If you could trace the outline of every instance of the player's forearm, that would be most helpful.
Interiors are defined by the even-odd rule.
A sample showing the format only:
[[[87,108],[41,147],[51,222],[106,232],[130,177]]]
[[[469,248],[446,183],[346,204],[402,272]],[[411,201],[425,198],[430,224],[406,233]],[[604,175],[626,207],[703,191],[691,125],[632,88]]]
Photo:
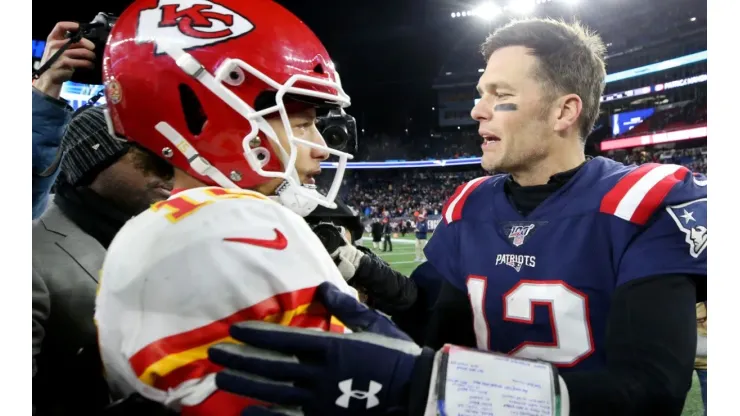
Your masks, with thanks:
[[[453,286],[445,280],[441,287],[439,296],[430,316],[424,345],[438,350],[445,344],[451,344],[474,348],[476,344],[472,316],[466,294]]]
[[[415,282],[393,269],[384,261],[365,248],[359,248],[365,255],[361,260],[356,272],[350,283],[360,285],[369,296],[375,308],[385,313],[392,315],[409,309],[416,303],[418,294]]]
[[[677,380],[659,385],[653,382],[655,376],[647,371],[635,368],[627,369],[622,374],[611,371],[607,371],[576,373],[562,375],[569,393],[571,407],[570,416],[588,416],[597,414],[603,416],[680,416],[688,390],[674,386],[686,384]],[[689,368],[688,381],[690,386],[691,377]]]
[[[646,279],[629,287],[619,288],[614,296],[608,322],[606,340],[607,367],[603,370],[591,372],[575,372],[562,374],[569,392],[571,404],[571,416],[590,415],[596,414],[605,416],[680,415],[691,384],[696,348],[695,309],[695,288],[690,276],[661,276]]]

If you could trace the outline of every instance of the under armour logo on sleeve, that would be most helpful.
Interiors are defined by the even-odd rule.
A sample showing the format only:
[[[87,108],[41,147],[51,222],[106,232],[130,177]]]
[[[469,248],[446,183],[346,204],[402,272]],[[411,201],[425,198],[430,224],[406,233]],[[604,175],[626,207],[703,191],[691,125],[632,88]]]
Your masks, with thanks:
[[[335,404],[340,407],[345,408],[349,408],[349,403],[351,398],[362,400],[367,400],[366,409],[369,409],[379,405],[379,400],[376,395],[376,394],[382,390],[382,384],[378,383],[374,381],[370,381],[369,387],[369,391],[352,390],[353,379],[349,379],[338,383],[338,388],[343,394],[337,398]]]

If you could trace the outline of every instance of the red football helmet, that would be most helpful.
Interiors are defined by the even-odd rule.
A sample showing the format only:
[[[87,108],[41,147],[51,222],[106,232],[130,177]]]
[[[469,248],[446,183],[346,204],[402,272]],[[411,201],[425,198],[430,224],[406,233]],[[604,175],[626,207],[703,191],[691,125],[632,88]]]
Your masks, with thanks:
[[[343,91],[338,74],[323,45],[308,27],[283,7],[269,0],[221,0],[217,3],[206,0],[177,1],[173,0],[138,0],[126,9],[113,28],[106,47],[103,68],[109,125],[113,134],[139,144],[206,184],[224,187],[253,188],[273,178],[285,179],[278,192],[281,201],[304,216],[319,204],[332,208],[350,155],[294,136],[289,122],[285,98],[291,103],[345,107],[350,105],[349,96]],[[340,157],[335,177],[327,196],[320,195],[313,186],[301,186],[295,168],[297,145],[319,148]],[[286,132],[289,148],[284,148],[264,116],[278,113]]]

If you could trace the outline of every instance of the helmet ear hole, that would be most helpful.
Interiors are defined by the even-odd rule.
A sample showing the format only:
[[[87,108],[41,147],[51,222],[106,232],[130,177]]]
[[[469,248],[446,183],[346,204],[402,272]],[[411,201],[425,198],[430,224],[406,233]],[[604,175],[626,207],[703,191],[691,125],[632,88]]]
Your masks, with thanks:
[[[187,84],[180,84],[179,87],[180,101],[182,108],[185,121],[189,131],[194,136],[200,135],[207,120],[207,116],[195,92]]]
[[[320,64],[319,64],[315,66],[313,70],[314,72],[320,74],[324,74],[325,72],[323,66]]]
[[[270,154],[268,150],[264,147],[258,147],[253,149],[252,150],[252,154],[253,153],[255,157],[259,162],[262,167],[266,166],[269,163],[270,159]]]

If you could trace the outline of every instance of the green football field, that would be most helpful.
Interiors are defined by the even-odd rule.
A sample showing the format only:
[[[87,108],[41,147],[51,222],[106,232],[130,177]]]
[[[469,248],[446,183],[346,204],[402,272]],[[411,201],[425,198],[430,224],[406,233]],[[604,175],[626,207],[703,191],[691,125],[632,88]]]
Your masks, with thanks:
[[[414,261],[415,255],[415,241],[413,235],[406,235],[406,237],[401,237],[393,239],[393,252],[382,252],[382,241],[381,248],[373,251],[387,262],[396,270],[407,276],[418,266],[419,262]],[[683,414],[683,416],[703,416],[703,407],[699,382],[694,374],[693,386],[688,396]],[[368,236],[362,241],[366,247],[372,248],[372,243]]]

